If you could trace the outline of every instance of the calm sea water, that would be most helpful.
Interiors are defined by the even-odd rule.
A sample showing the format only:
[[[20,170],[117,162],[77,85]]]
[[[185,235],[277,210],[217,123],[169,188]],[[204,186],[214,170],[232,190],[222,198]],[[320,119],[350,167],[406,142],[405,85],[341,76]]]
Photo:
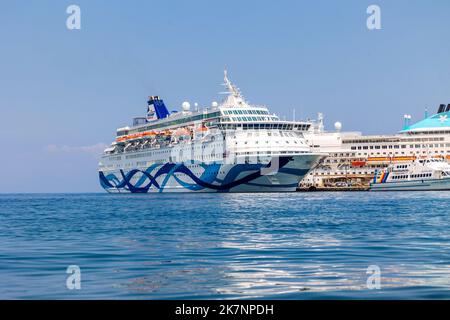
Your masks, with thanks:
[[[65,194],[0,195],[0,299],[32,298],[95,299],[165,299],[274,298],[279,299],[378,298],[450,298],[450,192],[429,192],[387,193],[350,192],[346,193],[232,194],[153,194],[143,195]],[[68,265],[78,265],[81,270],[81,290],[68,290],[66,286]],[[381,271],[381,289],[368,290],[366,273],[368,265],[378,265]]]

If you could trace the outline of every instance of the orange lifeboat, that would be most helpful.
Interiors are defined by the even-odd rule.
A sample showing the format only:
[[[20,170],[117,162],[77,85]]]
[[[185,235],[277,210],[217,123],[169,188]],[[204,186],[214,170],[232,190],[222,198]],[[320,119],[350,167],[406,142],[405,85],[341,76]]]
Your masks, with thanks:
[[[388,162],[392,159],[389,157],[369,157],[368,160],[368,162]]]
[[[188,136],[190,135],[190,131],[188,129],[184,128],[178,128],[180,129],[175,130],[174,134],[177,136]]]
[[[356,161],[351,161],[351,166],[354,167],[364,167],[362,166],[366,165],[366,161],[358,160],[354,160]]]
[[[205,125],[202,125],[196,128],[197,133],[198,132],[205,132],[209,130]]]
[[[149,131],[142,133],[143,138],[144,137],[148,137],[155,136],[156,134],[156,133],[152,131]]]
[[[399,162],[412,161],[413,161],[417,158],[414,156],[403,156],[401,157],[395,157],[394,156],[393,161]]]

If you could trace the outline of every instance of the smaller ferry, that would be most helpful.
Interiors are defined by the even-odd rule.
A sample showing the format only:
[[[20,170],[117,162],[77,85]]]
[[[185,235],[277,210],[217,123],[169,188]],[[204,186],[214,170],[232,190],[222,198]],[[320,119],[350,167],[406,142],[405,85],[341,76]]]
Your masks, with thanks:
[[[389,165],[386,169],[376,172],[373,181],[370,186],[370,191],[396,191],[415,190],[419,191],[434,190],[450,190],[450,164],[443,159],[439,158],[426,158],[424,159],[415,159],[414,161],[407,163],[397,163]]]

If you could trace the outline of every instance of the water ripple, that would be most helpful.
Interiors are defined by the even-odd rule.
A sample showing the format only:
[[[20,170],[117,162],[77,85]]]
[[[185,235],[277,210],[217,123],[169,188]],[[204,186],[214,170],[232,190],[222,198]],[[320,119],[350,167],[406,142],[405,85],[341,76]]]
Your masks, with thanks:
[[[449,192],[349,193],[251,194],[159,194],[139,195],[67,194],[0,195],[0,298],[107,298],[172,298],[278,298],[294,299],[339,298],[450,298],[450,218],[448,212]],[[82,271],[82,290],[66,289],[67,265],[79,265]],[[366,270],[369,265],[378,265],[381,270],[381,290],[369,290],[366,285],[367,277]]]

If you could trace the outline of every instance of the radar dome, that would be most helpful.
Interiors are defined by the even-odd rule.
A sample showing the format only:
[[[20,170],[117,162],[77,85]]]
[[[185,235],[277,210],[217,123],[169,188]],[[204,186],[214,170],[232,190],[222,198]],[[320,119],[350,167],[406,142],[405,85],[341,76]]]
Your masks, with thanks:
[[[341,131],[342,127],[342,123],[340,122],[335,122],[334,126],[336,131],[339,131],[337,132]]]
[[[219,104],[215,101],[212,102],[212,107],[217,107],[218,105]]]
[[[182,110],[185,111],[189,111],[190,107],[190,103],[186,101],[182,103]]]

